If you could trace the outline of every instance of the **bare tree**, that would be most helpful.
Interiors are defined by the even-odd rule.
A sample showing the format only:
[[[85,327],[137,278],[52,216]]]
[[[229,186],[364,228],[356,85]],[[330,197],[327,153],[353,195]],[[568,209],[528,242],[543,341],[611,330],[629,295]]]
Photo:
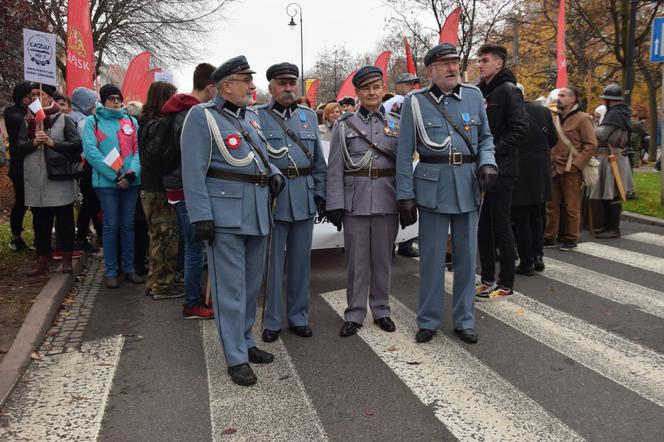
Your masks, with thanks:
[[[343,46],[332,46],[334,47],[324,49],[316,54],[313,70],[307,73],[307,78],[315,78],[320,80],[318,92],[318,102],[325,102],[335,100],[338,89],[341,83],[356,66],[354,58],[348,49]]]
[[[90,12],[97,71],[102,63],[125,62],[140,51],[149,50],[157,61],[165,64],[178,63],[195,59],[198,54],[194,44],[203,39],[213,24],[222,17],[222,10],[233,0],[90,0]],[[32,0],[30,1],[43,17],[47,17],[51,28],[57,32],[59,46],[64,50],[66,38],[67,0]],[[67,65],[60,59],[58,65],[64,76]]]

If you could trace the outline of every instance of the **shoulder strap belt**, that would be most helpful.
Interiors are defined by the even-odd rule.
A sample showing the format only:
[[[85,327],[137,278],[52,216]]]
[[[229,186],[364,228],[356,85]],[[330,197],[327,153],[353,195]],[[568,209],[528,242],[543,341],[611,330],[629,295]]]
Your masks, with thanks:
[[[462,138],[466,144],[471,154],[471,155],[475,155],[479,166],[479,158],[473,145],[471,141],[468,137],[456,123],[452,119],[442,106],[433,99],[428,90],[422,95],[432,103],[434,107],[445,119],[452,127]],[[417,99],[414,96],[413,99]]]
[[[268,161],[265,155],[261,150],[255,143],[247,131],[239,124],[238,120],[233,118],[225,112],[223,110],[220,106],[217,105],[213,108],[234,127],[236,128],[247,141],[256,154],[260,157],[263,164],[265,168],[265,172],[268,173],[270,172],[270,166]]]
[[[313,157],[311,153],[304,144],[302,140],[297,136],[271,108],[266,108],[267,112],[279,125],[291,139],[295,142],[305,155],[309,161],[311,166],[313,167]]]
[[[369,145],[369,147],[390,158],[393,160],[396,160],[396,154],[392,152],[386,151],[380,148],[377,144],[373,142],[362,132],[352,123],[347,119],[343,121],[354,130],[358,135],[361,138]]]

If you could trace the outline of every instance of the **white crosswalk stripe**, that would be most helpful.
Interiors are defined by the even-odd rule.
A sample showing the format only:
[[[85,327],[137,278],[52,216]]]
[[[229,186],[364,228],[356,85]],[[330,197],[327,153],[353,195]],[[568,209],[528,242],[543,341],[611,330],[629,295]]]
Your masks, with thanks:
[[[201,327],[207,368],[212,434],[215,441],[222,440],[223,432],[237,430],[233,435],[233,440],[244,440],[249,441],[266,440],[267,435],[273,440],[325,441],[327,438],[316,412],[295,369],[282,341],[277,339],[268,349],[275,355],[275,361],[269,364],[251,364],[259,380],[257,384],[249,388],[234,385],[227,374],[221,344],[213,321],[203,321]],[[254,327],[254,332],[258,332],[258,327]]]
[[[622,304],[633,305],[644,312],[664,319],[664,293],[607,275],[550,258],[544,257],[546,268],[540,275],[574,287],[603,298]]]
[[[8,425],[0,428],[0,441],[26,441],[97,440],[108,397],[125,339],[119,335],[82,344],[81,350],[48,357],[30,366],[24,375],[23,380],[12,394],[14,406],[3,408],[3,414],[10,416]]]
[[[591,242],[584,242],[578,244],[577,250],[585,254],[613,261],[622,264],[662,274],[664,274],[664,258],[649,255],[602,244]]]
[[[395,298],[391,298],[391,315],[397,326],[397,332],[387,334],[376,327],[370,326],[360,329],[359,335],[372,349],[399,377],[423,403],[433,409],[436,416],[461,441],[565,441],[582,440],[581,437],[465,350],[453,340],[439,334],[427,345],[416,345],[413,340],[416,321],[415,314]],[[339,290],[321,295],[342,318],[346,301],[345,291]]]
[[[659,405],[664,407],[664,356],[643,346],[636,344],[584,321],[516,292],[508,299],[495,302],[476,302],[476,308],[492,316],[519,331],[561,353],[594,371],[633,391],[643,397]],[[452,293],[453,273],[446,272],[445,284],[447,292]]]
[[[664,247],[664,235],[657,234],[649,232],[639,232],[623,236],[623,238],[643,243],[657,246]]]

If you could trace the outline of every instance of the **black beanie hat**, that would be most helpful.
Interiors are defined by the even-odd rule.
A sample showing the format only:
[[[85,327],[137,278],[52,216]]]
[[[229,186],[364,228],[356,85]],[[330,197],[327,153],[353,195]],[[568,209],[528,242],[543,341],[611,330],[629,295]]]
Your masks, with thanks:
[[[115,85],[110,83],[101,87],[100,92],[99,90],[100,101],[102,105],[105,103],[109,96],[116,95],[120,96],[122,100],[124,100],[120,89]]]
[[[15,104],[19,105],[23,99],[31,94],[32,88],[32,84],[28,82],[21,82],[16,84],[12,92],[12,99]]]

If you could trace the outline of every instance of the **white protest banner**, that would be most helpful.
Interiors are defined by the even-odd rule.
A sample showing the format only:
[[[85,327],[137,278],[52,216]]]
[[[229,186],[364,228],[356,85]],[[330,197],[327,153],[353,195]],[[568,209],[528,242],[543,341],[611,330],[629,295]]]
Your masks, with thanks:
[[[155,72],[154,77],[154,81],[158,81],[167,82],[173,84],[173,76],[171,73],[167,72]]]
[[[57,86],[56,62],[56,38],[54,34],[45,33],[23,28],[24,75],[24,79],[27,81],[47,84],[53,86]]]

